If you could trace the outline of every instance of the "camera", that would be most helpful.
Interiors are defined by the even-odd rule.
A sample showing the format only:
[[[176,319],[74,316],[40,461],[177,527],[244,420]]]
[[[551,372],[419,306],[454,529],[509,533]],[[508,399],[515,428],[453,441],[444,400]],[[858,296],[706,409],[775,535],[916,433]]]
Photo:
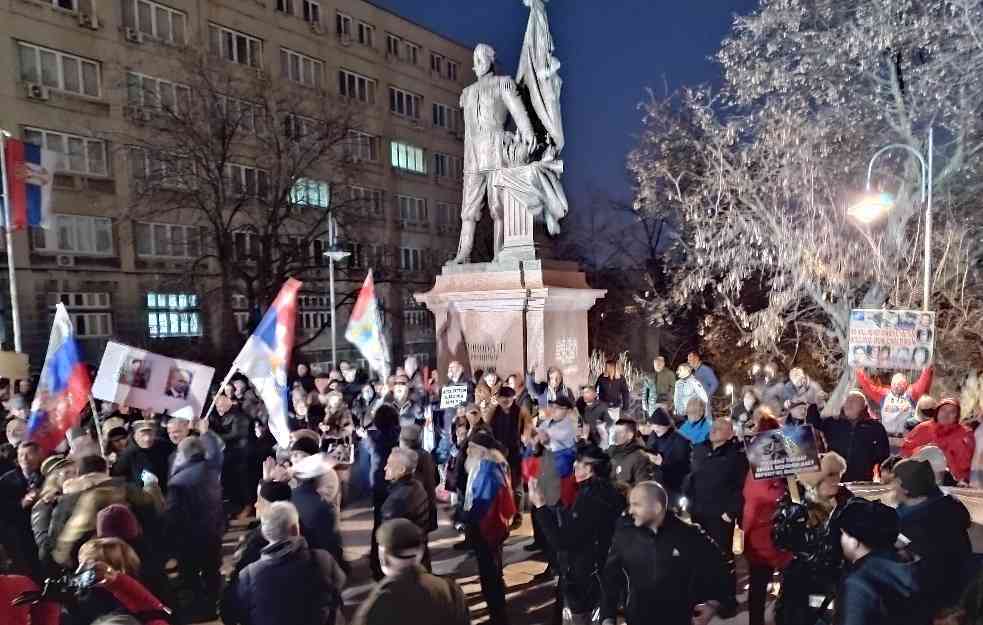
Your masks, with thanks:
[[[44,601],[50,601],[61,603],[68,599],[80,596],[96,585],[98,581],[95,569],[88,569],[76,574],[46,579],[41,591],[30,591],[22,593],[16,597],[12,603],[13,606],[31,605]]]

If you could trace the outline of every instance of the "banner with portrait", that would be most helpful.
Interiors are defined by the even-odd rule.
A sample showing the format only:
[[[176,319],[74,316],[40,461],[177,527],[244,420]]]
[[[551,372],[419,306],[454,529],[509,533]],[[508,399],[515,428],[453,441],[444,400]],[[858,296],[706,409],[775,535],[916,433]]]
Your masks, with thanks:
[[[915,310],[893,310],[855,309],[850,313],[848,365],[857,368],[873,368],[889,370],[920,370],[931,365],[934,359],[935,313]]]
[[[170,415],[187,419],[197,419],[206,405],[207,396],[215,369],[198,363],[172,358],[114,342],[108,342],[92,390],[93,396],[101,400],[124,404],[134,408],[162,413],[166,411]]]
[[[754,479],[766,479],[792,476],[801,473],[821,470],[815,431],[810,425],[787,425],[780,428],[759,433],[748,438],[746,448],[748,460]]]

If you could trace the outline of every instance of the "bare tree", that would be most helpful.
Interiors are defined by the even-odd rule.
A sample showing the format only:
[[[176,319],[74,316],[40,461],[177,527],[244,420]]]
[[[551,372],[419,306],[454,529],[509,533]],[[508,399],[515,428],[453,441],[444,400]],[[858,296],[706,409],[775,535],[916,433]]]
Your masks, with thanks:
[[[682,226],[675,241],[670,297],[649,303],[648,312],[655,322],[680,311],[708,306],[730,317],[745,342],[764,350],[775,349],[783,338],[808,336],[826,369],[839,375],[841,392],[852,377],[844,362],[850,308],[920,307],[923,233],[918,164],[902,150],[885,155],[875,181],[899,197],[897,206],[881,224],[865,227],[848,218],[847,209],[862,187],[869,157],[880,146],[897,142],[923,151],[927,128],[934,127],[938,138],[935,175],[936,208],[931,302],[940,315],[937,348],[942,361],[958,366],[968,354],[952,353],[983,330],[978,309],[979,220],[975,197],[980,180],[983,45],[976,30],[983,12],[981,1],[898,3],[891,0],[763,0],[755,14],[737,18],[717,57],[724,69],[724,87],[718,95],[705,88],[683,90],[676,101],[652,100],[645,105],[645,132],[628,162],[638,184],[637,208],[642,212],[672,210]]]
[[[325,244],[332,232],[368,212],[370,199],[351,187],[351,179],[359,160],[379,151],[378,139],[354,131],[357,115],[349,99],[330,94],[307,73],[305,85],[275,78],[257,69],[228,64],[192,48],[180,57],[177,68],[181,83],[166,83],[128,71],[126,115],[134,122],[118,143],[126,146],[131,173],[129,217],[133,219],[137,240],[159,242],[144,222],[161,220],[195,227],[185,239],[163,241],[188,259],[181,279],[196,283],[217,306],[219,329],[210,333],[218,350],[238,349],[239,335],[233,312],[233,295],[241,296],[248,311],[266,307],[287,277],[316,281],[323,278]],[[360,267],[379,259],[360,258],[355,264]]]

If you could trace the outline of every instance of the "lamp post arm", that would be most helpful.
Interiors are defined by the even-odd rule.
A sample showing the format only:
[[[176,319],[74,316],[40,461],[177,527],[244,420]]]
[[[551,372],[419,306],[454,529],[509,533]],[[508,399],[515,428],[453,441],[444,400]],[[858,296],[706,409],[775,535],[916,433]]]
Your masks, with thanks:
[[[906,144],[890,144],[879,149],[871,158],[868,166],[868,170],[866,182],[866,190],[869,191],[871,186],[872,171],[876,160],[881,154],[893,149],[902,149],[907,151],[917,158],[921,167],[921,201],[925,202],[927,197],[929,180],[928,173],[928,167],[925,159],[919,151]]]

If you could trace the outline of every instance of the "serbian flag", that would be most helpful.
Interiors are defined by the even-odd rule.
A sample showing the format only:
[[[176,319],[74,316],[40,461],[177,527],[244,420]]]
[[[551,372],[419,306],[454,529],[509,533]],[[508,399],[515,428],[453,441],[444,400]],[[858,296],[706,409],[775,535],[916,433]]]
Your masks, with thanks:
[[[9,202],[10,225],[12,229],[23,229],[29,226],[40,226],[46,228],[50,226],[51,199],[55,167],[59,154],[35,145],[12,139],[3,140],[3,164],[7,188],[4,191],[4,202]]]
[[[516,512],[513,494],[508,475],[508,466],[485,458],[476,469],[473,479],[469,479],[468,490],[465,501],[465,514],[469,522],[477,524],[484,539],[492,547],[500,546],[508,538],[511,521]]]
[[[344,338],[357,347],[368,363],[371,369],[380,375],[383,380],[388,377],[390,360],[387,346],[382,331],[382,325],[375,294],[373,276],[370,269],[361,289],[350,317]]]
[[[81,359],[71,319],[63,303],[58,303],[56,310],[52,331],[28,425],[28,437],[49,452],[59,446],[68,430],[80,424],[80,415],[87,403],[91,387],[91,383],[88,371]]]
[[[287,380],[287,369],[294,343],[298,291],[303,286],[301,282],[291,278],[285,284],[233,363],[233,368],[243,373],[257,390],[268,412],[268,422],[270,431],[282,449],[289,448],[290,440],[288,422],[289,390]]]

